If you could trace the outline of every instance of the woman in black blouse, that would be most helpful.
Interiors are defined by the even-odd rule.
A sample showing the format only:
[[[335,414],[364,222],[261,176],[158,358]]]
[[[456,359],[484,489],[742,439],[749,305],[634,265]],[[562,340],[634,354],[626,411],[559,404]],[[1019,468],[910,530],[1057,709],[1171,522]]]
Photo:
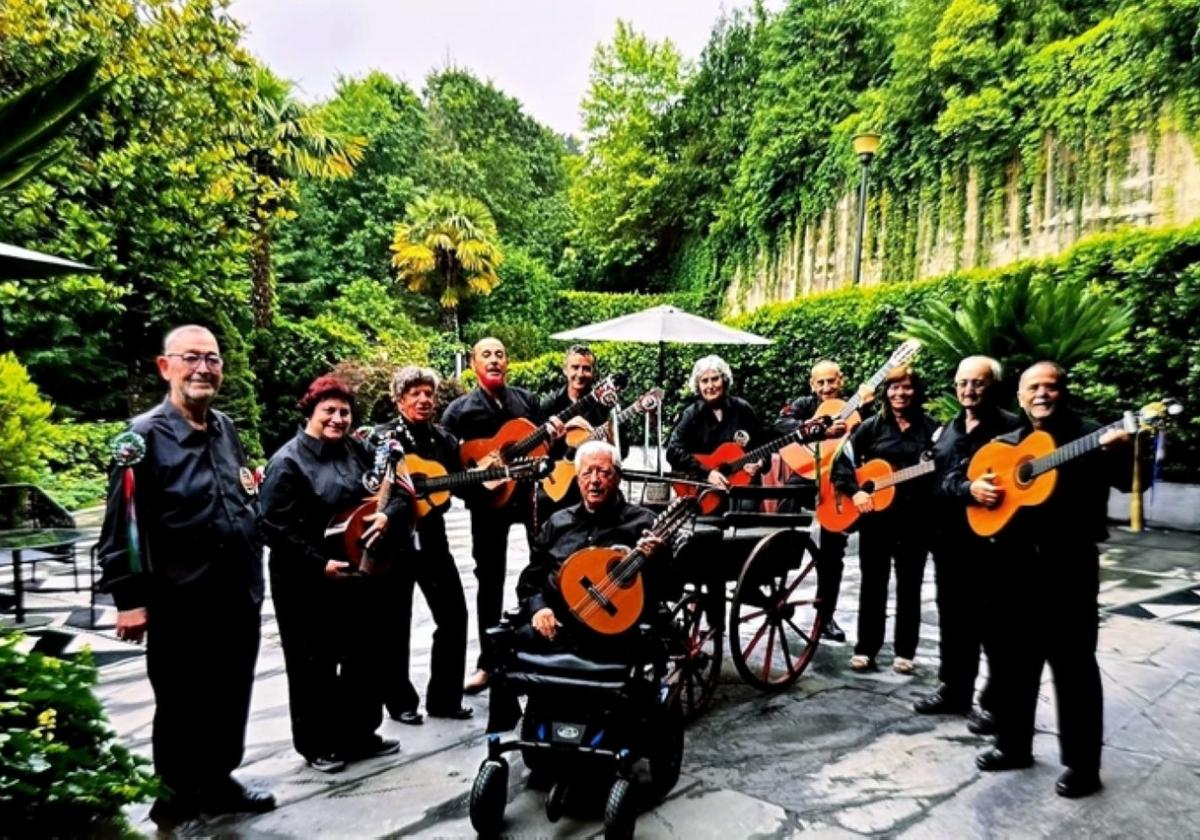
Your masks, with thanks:
[[[374,462],[372,449],[349,436],[355,403],[349,386],[333,376],[323,376],[313,382],[299,404],[306,420],[300,431],[269,460],[261,492],[262,530],[270,550],[270,579],[288,677],[290,708],[294,746],[314,769],[334,773],[344,768],[345,762],[397,752],[398,743],[375,734],[382,720],[380,685],[373,671],[378,662],[380,591],[379,580],[353,574],[348,563],[329,557],[323,534],[332,516],[366,497],[363,478]],[[375,516],[363,540],[382,540],[375,550],[382,556],[397,551],[396,540],[408,533],[409,496],[394,491],[387,507]]]
[[[920,627],[920,593],[927,551],[925,520],[920,509],[931,496],[932,485],[928,477],[897,484],[895,499],[887,509],[875,512],[871,495],[861,489],[855,477],[855,468],[872,459],[883,459],[895,469],[915,465],[930,448],[938,425],[923,409],[924,390],[918,376],[905,366],[892,371],[883,383],[884,395],[879,413],[863,422],[851,436],[849,444],[832,467],[832,479],[837,491],[852,499],[858,510],[866,515],[861,518],[859,558],[862,576],[858,624],[858,639],[849,666],[856,671],[872,670],[884,639],[888,585],[893,561],[896,575],[896,613],[893,669],[900,674],[912,674]]]

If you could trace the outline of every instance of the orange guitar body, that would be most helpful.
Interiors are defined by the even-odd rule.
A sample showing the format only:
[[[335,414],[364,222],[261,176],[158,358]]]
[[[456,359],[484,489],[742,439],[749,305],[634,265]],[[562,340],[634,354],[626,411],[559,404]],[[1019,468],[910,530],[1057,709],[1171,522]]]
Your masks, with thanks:
[[[987,443],[973,456],[968,468],[967,477],[972,481],[989,474],[994,474],[992,481],[1003,493],[999,503],[991,508],[973,504],[967,507],[968,524],[976,534],[985,537],[994,535],[1006,525],[1020,507],[1040,505],[1054,492],[1057,471],[1051,470],[1025,482],[1018,473],[1021,465],[1053,452],[1056,447],[1053,436],[1041,431],[1035,431],[1016,445],[995,441]]]
[[[706,455],[698,454],[694,456],[703,467],[710,472],[745,456],[744,448],[735,443],[728,442],[720,445],[711,453]],[[723,496],[714,493],[703,497],[700,504],[701,514],[710,514],[720,507]],[[727,476],[730,486],[744,486],[750,483],[751,477],[743,468]],[[680,483],[673,485],[677,495],[681,497],[698,495],[703,488],[687,484]]]
[[[564,460],[557,461],[549,476],[542,480],[542,486],[548,497],[555,502],[560,501],[567,493],[575,480],[576,472],[573,460]]]
[[[496,462],[509,463],[505,449],[537,432],[539,427],[526,418],[514,418],[504,423],[492,438],[464,441],[460,446],[460,454],[465,467],[490,466]],[[499,508],[508,502],[515,490],[515,482],[506,481],[494,490],[491,506]],[[549,450],[548,444],[542,444],[522,455],[530,457],[538,457],[545,456]]]
[[[845,436],[826,440],[813,445],[806,445],[798,443],[789,444],[780,451],[781,458],[790,469],[803,477],[813,479],[819,472],[823,475],[829,471],[835,453],[840,445],[861,422],[861,416],[855,410],[845,420],[847,431]],[[836,418],[846,407],[846,401],[839,399],[830,399],[821,403],[811,419],[823,417]]]
[[[623,550],[590,546],[575,552],[565,560],[559,572],[559,587],[565,603],[577,619],[594,631],[607,635],[619,634],[634,626],[641,617],[645,600],[644,589],[640,572],[623,584],[616,584],[609,575],[627,554]],[[605,601],[603,606],[589,595],[589,585],[600,591]]]
[[[842,495],[833,485],[831,472],[827,471],[822,473],[816,515],[822,527],[829,531],[843,532],[856,522],[861,515],[850,497]],[[877,511],[885,509],[893,502],[896,490],[895,485],[878,490],[872,489],[874,483],[892,476],[893,472],[892,466],[882,459],[871,459],[855,470],[859,487],[870,493]]]

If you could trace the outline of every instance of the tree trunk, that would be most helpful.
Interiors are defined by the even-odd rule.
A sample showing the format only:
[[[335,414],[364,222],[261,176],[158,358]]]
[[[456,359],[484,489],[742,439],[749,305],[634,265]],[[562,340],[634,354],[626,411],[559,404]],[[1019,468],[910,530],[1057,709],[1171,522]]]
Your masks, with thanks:
[[[443,330],[453,335],[457,342],[461,342],[460,326],[457,311],[457,307],[442,307],[441,313],[442,317]]]
[[[254,326],[258,328],[266,328],[271,325],[274,301],[273,279],[271,269],[271,243],[267,230],[260,230],[255,234],[251,251],[251,302]]]

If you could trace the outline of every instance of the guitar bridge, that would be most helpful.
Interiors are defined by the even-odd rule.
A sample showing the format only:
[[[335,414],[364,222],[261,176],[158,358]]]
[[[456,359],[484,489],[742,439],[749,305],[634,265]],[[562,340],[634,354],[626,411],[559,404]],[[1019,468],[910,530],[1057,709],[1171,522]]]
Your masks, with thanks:
[[[601,593],[597,589],[587,576],[580,578],[580,584],[590,597],[603,609],[611,616],[616,615],[617,611],[617,607],[605,596]]]

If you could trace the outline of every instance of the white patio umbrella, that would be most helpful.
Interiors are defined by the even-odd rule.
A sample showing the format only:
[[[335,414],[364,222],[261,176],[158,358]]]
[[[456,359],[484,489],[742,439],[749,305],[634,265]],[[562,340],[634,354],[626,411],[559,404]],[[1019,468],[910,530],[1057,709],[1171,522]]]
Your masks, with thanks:
[[[0,279],[34,279],[65,274],[94,272],[99,270],[91,266],[43,253],[3,243],[0,243]]]

